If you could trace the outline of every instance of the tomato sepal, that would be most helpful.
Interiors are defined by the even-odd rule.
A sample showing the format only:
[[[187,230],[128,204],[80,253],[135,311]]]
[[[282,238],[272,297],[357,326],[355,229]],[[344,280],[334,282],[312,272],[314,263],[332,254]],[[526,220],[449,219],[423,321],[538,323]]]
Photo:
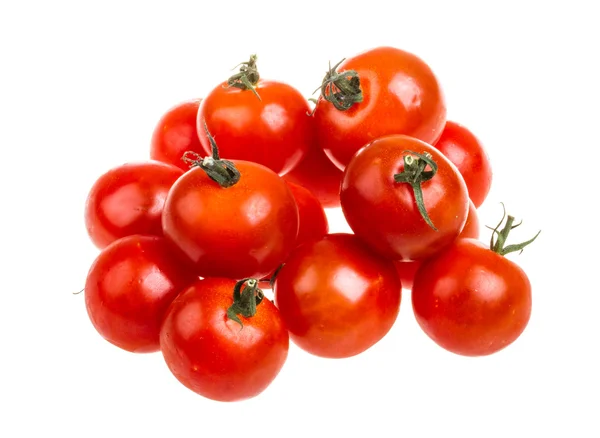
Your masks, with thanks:
[[[233,87],[243,90],[251,90],[260,102],[262,100],[255,88],[259,81],[260,77],[256,64],[257,58],[257,54],[252,54],[247,62],[243,62],[234,67],[233,69],[240,67],[239,72],[231,76],[227,81],[226,88]]]
[[[329,62],[329,68],[324,78],[320,87],[314,91],[321,90],[321,97],[332,104],[338,111],[345,111],[351,108],[355,103],[359,103],[363,101],[363,95],[358,74],[355,70],[349,70],[338,72],[336,70],[345,59],[345,57],[332,68]]]
[[[258,286],[258,280],[251,278],[246,278],[236,282],[233,292],[233,303],[227,310],[227,317],[241,325],[240,331],[243,327],[243,323],[237,315],[241,315],[247,318],[249,318],[255,315],[257,310],[257,306],[261,303],[264,297],[264,293]]]
[[[240,173],[233,162],[220,158],[217,145],[213,137],[208,130],[206,123],[204,121],[204,128],[211,145],[212,156],[204,157],[197,153],[192,151],[186,151],[181,159],[190,165],[190,168],[195,167],[199,167],[204,170],[208,177],[219,184],[223,188],[227,188],[236,184],[240,178]]]
[[[500,255],[504,256],[507,254],[518,251],[522,252],[524,248],[536,240],[541,232],[541,230],[532,238],[521,243],[504,246],[511,230],[521,225],[522,221],[517,224],[513,225],[515,219],[512,215],[507,215],[505,207],[503,203],[501,203],[503,210],[503,214],[502,218],[495,228],[487,227],[493,231],[490,240],[490,250]],[[506,218],[506,222],[504,226],[500,231],[498,230],[505,220]]]
[[[404,163],[404,171],[394,175],[395,182],[400,183],[407,183],[412,187],[418,209],[421,215],[425,221],[433,230],[438,231],[428,215],[424,202],[421,184],[433,178],[437,172],[437,166],[430,153],[418,153],[413,151],[405,150]],[[431,170],[424,171],[428,164]],[[417,156],[416,160],[413,156]]]

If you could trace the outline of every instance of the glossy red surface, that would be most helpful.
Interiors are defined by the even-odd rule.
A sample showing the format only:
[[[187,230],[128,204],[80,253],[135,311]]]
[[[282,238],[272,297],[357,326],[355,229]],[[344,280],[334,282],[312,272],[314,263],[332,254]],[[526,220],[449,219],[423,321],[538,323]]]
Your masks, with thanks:
[[[460,239],[440,254],[424,262],[415,277],[411,296],[414,311],[417,321],[426,334],[440,346],[457,354],[469,356],[479,356],[492,354],[503,349],[515,341],[525,329],[530,319],[532,300],[530,283],[524,271],[512,261],[492,251],[483,243],[473,239]]]
[[[262,165],[246,161],[234,161],[241,175],[238,183],[225,189],[208,177],[200,167],[192,168],[176,182],[169,194],[164,207],[163,222],[164,235],[171,241],[194,263],[197,274],[202,277],[223,277],[236,279],[249,278],[263,278],[279,266],[295,245],[299,226],[298,208],[287,183],[275,173]]]
[[[274,289],[275,301],[294,343],[311,354],[324,357],[337,358],[349,357],[365,351],[384,337],[393,325],[398,315],[401,298],[401,286],[392,261],[381,258],[370,251],[352,234],[331,234],[319,241],[308,243],[297,248],[290,256],[276,278]]]
[[[113,344],[127,351],[143,353],[158,351],[160,325],[167,308],[178,293],[197,279],[177,257],[165,239],[157,236],[145,236],[133,235],[118,240],[107,247],[100,253],[89,270],[85,287],[85,301],[88,314],[92,323],[101,336]]]
[[[134,234],[155,235],[162,235],[161,218],[163,207],[169,190],[174,183],[184,172],[180,169],[171,165],[155,161],[128,163],[111,169],[97,179],[89,192],[85,207],[85,223],[88,234],[95,245],[101,249],[119,238]]]
[[[243,327],[227,316],[227,310],[231,305],[235,281],[217,278],[199,280],[179,295],[169,309],[160,334],[160,343],[162,352],[169,369],[182,384],[202,396],[219,401],[237,401],[253,397],[264,391],[278,375],[287,358],[289,343],[289,336],[276,308],[270,300],[264,298],[258,306],[256,314],[250,318],[240,317]]]
[[[284,83],[274,81],[262,80],[255,87],[260,99],[250,90],[244,90],[219,84],[203,100],[198,112],[197,131],[206,156],[211,153],[211,146],[205,131],[204,122],[216,141],[222,158],[252,161],[262,164],[281,175],[288,172],[299,163],[312,143],[314,138],[313,125],[308,116],[310,109],[308,102],[296,89]]]
[[[438,139],[446,121],[446,104],[440,84],[428,65],[415,55],[392,47],[379,47],[361,53],[345,60],[338,68],[338,72],[353,70],[358,73],[364,101],[355,104],[349,109],[345,111],[338,110],[329,102],[320,99],[314,114],[317,132],[317,140],[325,152],[340,169],[344,169],[356,151],[371,141],[379,137],[392,134],[405,134],[430,143]]]

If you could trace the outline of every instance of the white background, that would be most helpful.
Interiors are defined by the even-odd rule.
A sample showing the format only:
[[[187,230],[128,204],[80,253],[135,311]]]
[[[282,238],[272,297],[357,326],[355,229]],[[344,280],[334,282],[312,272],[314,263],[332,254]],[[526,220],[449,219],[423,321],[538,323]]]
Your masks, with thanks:
[[[521,437],[545,436],[598,437],[600,397],[598,248],[597,181],[600,80],[597,16],[590,1],[540,1],[464,2],[459,1],[277,2],[256,1],[71,2],[55,1],[5,1],[0,7],[0,233],[0,295],[0,437],[216,437],[228,434],[263,438],[288,436]],[[230,74],[234,65],[257,52],[262,76],[287,81],[308,97],[319,84],[329,63],[379,45],[393,45],[419,55],[433,68],[444,86],[450,118],[471,128],[487,146],[494,169],[493,189],[479,213],[482,224],[494,224],[501,213],[500,200],[524,224],[514,232],[513,241],[525,240],[542,228],[540,238],[520,255],[508,256],[525,268],[533,284],[534,304],[530,325],[519,340],[501,353],[485,358],[463,358],[441,350],[420,331],[413,317],[408,293],[404,293],[399,320],[387,337],[363,355],[339,361],[314,358],[292,346],[287,363],[278,378],[261,396],[243,403],[224,404],[203,399],[180,385],[167,369],[160,354],[136,355],[118,350],[98,336],[86,316],[83,294],[71,294],[83,287],[89,266],[98,252],[88,240],[82,219],[86,193],[100,173],[125,162],[147,159],[151,129],[165,110],[179,101],[202,96]],[[338,212],[330,212],[332,232],[346,229]]]

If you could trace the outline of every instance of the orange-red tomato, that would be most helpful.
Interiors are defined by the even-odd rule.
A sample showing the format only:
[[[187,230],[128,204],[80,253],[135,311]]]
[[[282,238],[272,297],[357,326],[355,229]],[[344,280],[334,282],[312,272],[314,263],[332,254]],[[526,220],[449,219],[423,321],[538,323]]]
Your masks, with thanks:
[[[87,312],[93,325],[100,335],[113,344],[125,350],[139,353],[159,351],[159,331],[165,313],[172,300],[186,287],[197,279],[186,264],[181,261],[164,238],[156,236],[131,235],[118,240],[103,249],[93,263],[88,274],[84,291]]]
[[[366,350],[383,338],[388,332],[397,318],[401,299],[401,285],[392,261],[381,257],[370,250],[355,236],[350,234],[330,234],[320,240],[307,243],[296,248],[288,258],[276,277],[274,285],[275,302],[288,329],[293,342],[306,351],[317,356],[336,358],[350,357]]]
[[[171,189],[165,203],[162,222],[164,235],[178,247],[194,264],[196,274],[202,277],[222,277],[235,279],[250,278],[262,278],[277,268],[295,246],[299,224],[298,208],[288,184],[273,171],[262,165],[253,162],[232,160],[240,174],[239,181],[230,187],[224,188],[208,176],[202,168],[195,166],[178,179]]]
[[[181,102],[170,108],[161,117],[157,123],[152,134],[150,152],[150,158],[159,161],[174,165],[185,171],[189,170],[189,165],[182,160],[184,153],[190,151],[202,154],[203,150],[201,146],[196,127],[197,115],[200,103],[202,99],[199,98]]]
[[[344,104],[353,100],[353,96],[339,96],[340,89],[335,87],[336,78],[348,79],[347,71],[355,71],[360,83],[359,88],[362,93],[362,100],[352,104],[347,110],[340,110],[332,103],[321,96],[316,107],[314,114],[318,142],[330,158],[340,169],[344,169],[354,154],[362,147],[376,138],[393,134],[402,134],[414,137],[431,144],[440,137],[446,121],[446,107],[441,85],[429,66],[414,54],[392,47],[378,47],[350,57],[340,64],[326,89],[330,97],[335,97]],[[354,85],[350,79],[350,88]]]
[[[394,135],[377,139],[359,151],[346,168],[340,194],[341,206],[348,224],[357,236],[380,254],[394,260],[419,260],[434,254],[457,238],[466,223],[469,201],[466,185],[454,165],[434,147],[417,139],[402,135]],[[427,223],[424,214],[418,209],[416,193],[411,182],[415,178],[420,181],[416,186],[421,187],[423,204],[431,223]],[[402,182],[396,179],[408,176],[410,181]],[[434,173],[426,155],[437,168]]]
[[[278,375],[288,357],[289,335],[276,307],[267,299],[263,299],[256,307],[256,313],[251,317],[238,316],[241,324],[228,317],[227,311],[233,303],[233,292],[236,281],[219,278],[207,278],[198,281],[182,292],[173,302],[169,308],[160,332],[160,345],[163,356],[170,370],[183,385],[202,396],[219,401],[238,401],[254,397],[264,391]]]
[[[118,239],[130,235],[138,234],[147,235],[162,235],[161,218],[164,202],[171,187],[183,173],[181,169],[168,164],[156,161],[129,163],[111,169],[99,177],[90,190],[85,207],[85,223],[88,234],[93,243],[101,249]]]
[[[449,120],[446,124],[441,136],[434,146],[444,154],[457,168],[463,177],[468,188],[469,196],[477,209],[484,202],[491,187],[492,177],[492,170],[489,158],[483,145],[473,133],[463,126]]]

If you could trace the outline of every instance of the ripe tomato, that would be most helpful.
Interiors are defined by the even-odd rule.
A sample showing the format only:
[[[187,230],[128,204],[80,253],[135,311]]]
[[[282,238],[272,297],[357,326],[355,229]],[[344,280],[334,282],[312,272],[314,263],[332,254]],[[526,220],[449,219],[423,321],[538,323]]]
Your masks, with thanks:
[[[218,154],[200,161],[173,184],[166,201],[162,220],[164,235],[174,243],[194,264],[196,272],[200,277],[223,277],[235,279],[250,278],[261,278],[275,270],[295,246],[299,224],[298,208],[291,191],[285,181],[267,167],[253,162],[219,160]],[[210,176],[211,172],[217,172],[216,178],[225,171],[225,180],[223,187]],[[237,177],[229,180],[232,174],[225,165],[237,168]]]
[[[435,148],[417,139],[402,135],[396,135],[377,139],[359,151],[354,157],[345,170],[340,196],[342,210],[349,225],[357,236],[382,255],[395,260],[418,260],[434,254],[454,240],[464,227],[468,212],[469,200],[465,183],[454,165]],[[420,193],[422,197],[422,209],[418,207]]]
[[[415,276],[412,292],[412,303],[417,321],[426,334],[440,346],[454,353],[467,356],[480,356],[492,354],[513,343],[525,329],[530,317],[532,302],[530,282],[525,272],[517,265],[504,257],[506,253],[521,249],[534,240],[517,245],[502,247],[512,225],[513,218],[509,216],[507,224],[489,248],[475,239],[458,239],[440,253],[423,262]]]
[[[303,187],[286,181],[294,197],[298,207],[299,217],[299,229],[295,247],[304,243],[320,239],[328,233],[329,227],[326,215],[324,210],[318,199],[309,191]],[[277,269],[265,278],[261,279],[260,287],[264,289],[271,289],[271,281],[276,274]]]
[[[300,185],[312,192],[318,199],[325,208],[336,208],[340,206],[339,195],[340,188],[343,172],[334,165],[316,142],[313,142],[305,156],[298,166],[293,169],[282,177],[287,181]]]
[[[160,119],[154,129],[151,140],[150,155],[151,159],[156,160],[174,165],[185,171],[189,170],[189,165],[185,163],[182,159],[185,152],[189,151],[201,153],[202,149],[196,127],[197,114],[201,100],[200,98],[182,102],[169,109]]]
[[[251,57],[250,61],[243,66],[241,73],[216,86],[203,100],[198,112],[197,127],[201,143],[206,153],[211,153],[211,144],[206,134],[204,124],[219,143],[220,154],[225,158],[257,162],[282,175],[288,172],[299,163],[312,143],[314,137],[313,126],[308,115],[310,108],[308,102],[298,90],[283,82],[260,79],[256,70],[256,57]],[[250,87],[241,82],[240,77],[245,77]]]
[[[232,310],[235,281],[221,278],[208,278],[199,280],[184,291],[174,300],[168,311],[160,333],[161,349],[168,368],[181,383],[198,394],[217,401],[236,401],[251,398],[264,391],[276,377],[286,361],[289,347],[289,336],[278,311],[271,301],[262,298],[262,294],[249,288],[247,283],[241,294],[241,301],[239,305],[243,307],[244,296],[260,303],[245,316]],[[247,299],[245,305],[252,304]],[[237,316],[239,322],[232,318]]]
[[[434,146],[444,154],[458,169],[466,183],[470,197],[477,208],[483,203],[491,187],[492,175],[492,171],[490,161],[485,148],[476,136],[463,126],[454,122],[448,121],[446,124],[441,136]]]
[[[318,241],[310,242],[296,248],[288,258],[276,277],[274,284],[275,302],[295,344],[309,353],[322,357],[341,358],[357,355],[371,347],[386,335],[397,318],[401,299],[401,286],[392,261],[384,259],[372,252],[352,234],[331,234]]]
[[[411,290],[416,272],[424,260],[417,260],[415,261],[395,261],[397,271],[404,289]],[[479,239],[480,225],[476,209],[471,199],[469,202],[469,209],[466,223],[458,237],[461,238],[468,238]]]
[[[179,292],[197,279],[178,258],[164,238],[156,236],[131,235],[118,240],[103,249],[91,266],[87,277],[84,291],[87,311],[93,325],[100,335],[111,343],[127,351],[141,353],[158,351],[160,324],[169,305]]]
[[[361,53],[342,62],[337,69],[333,67],[324,79],[320,97],[314,113],[318,142],[323,147],[325,152],[340,169],[344,169],[356,151],[375,138],[393,134],[405,134],[432,144],[441,135],[446,119],[446,109],[445,100],[440,84],[428,65],[413,54],[391,47],[379,47]]]
[[[296,242],[296,246],[300,245],[306,242],[314,240],[318,240],[328,233],[329,227],[326,214],[323,207],[318,200],[310,191],[303,187],[286,181],[286,183],[290,189],[298,207],[299,217],[299,227]]]
[[[169,190],[175,181],[183,174],[183,170],[168,164],[152,161],[137,163],[129,163],[113,168],[98,178],[92,187],[87,199],[85,207],[85,222],[88,234],[95,245],[101,249],[119,238],[134,234],[155,235],[162,235],[161,220],[162,209]]]

